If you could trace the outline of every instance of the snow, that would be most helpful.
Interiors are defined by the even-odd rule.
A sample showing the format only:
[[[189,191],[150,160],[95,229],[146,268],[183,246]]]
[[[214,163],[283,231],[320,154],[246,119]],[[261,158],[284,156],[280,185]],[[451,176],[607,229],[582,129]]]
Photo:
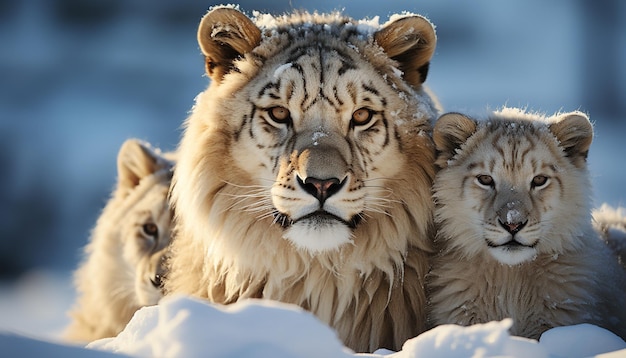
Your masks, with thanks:
[[[356,354],[342,345],[335,332],[311,314],[296,306],[267,300],[246,300],[227,306],[215,305],[196,299],[183,296],[168,296],[163,299],[158,306],[144,307],[136,313],[123,332],[116,337],[103,339],[89,343],[85,349],[49,339],[39,339],[0,330],[0,347],[6,356],[37,356],[79,358],[128,356],[135,357],[264,357],[285,358],[290,357],[335,358],[358,357],[389,358],[428,358],[503,357],[572,358],[579,357],[616,357],[626,355],[626,342],[608,331],[590,324],[554,328],[545,332],[539,341],[512,336],[507,332],[512,323],[510,319],[465,327],[454,325],[442,325],[407,341],[399,353],[382,349],[370,354]]]
[[[274,79],[279,79],[281,75],[282,75],[284,71],[292,67],[292,63],[287,63],[280,66],[274,71],[274,76],[273,74]]]
[[[507,224],[512,224],[521,222],[521,217],[522,217],[519,211],[515,209],[512,209],[507,212],[506,219]]]
[[[87,347],[143,357],[285,357],[346,357],[351,353],[342,344],[333,331],[321,323],[311,314],[297,307],[266,300],[249,300],[226,306],[210,305],[196,299],[180,297],[168,297],[158,306],[144,308],[131,320],[126,330],[115,338],[100,340],[92,343]]]

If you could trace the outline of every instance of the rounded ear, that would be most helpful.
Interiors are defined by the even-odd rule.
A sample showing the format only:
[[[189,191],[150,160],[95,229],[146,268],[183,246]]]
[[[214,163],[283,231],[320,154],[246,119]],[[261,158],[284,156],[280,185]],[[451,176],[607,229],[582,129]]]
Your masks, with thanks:
[[[249,18],[237,10],[230,8],[217,8],[207,13],[202,19],[199,26],[197,36],[199,45],[202,52],[205,57],[206,67],[206,71],[210,78],[217,82],[221,82],[223,77],[232,67],[233,61],[254,49],[260,43],[261,37],[261,31]]]
[[[419,87],[426,79],[428,72],[430,60],[434,53],[436,45],[436,35],[433,25],[424,17],[415,15],[415,16],[404,17],[386,24],[383,28],[374,34],[374,38],[377,44],[382,47],[387,55],[398,62],[399,68],[403,73],[404,80],[414,87]]]
[[[131,189],[138,185],[141,179],[146,177],[162,169],[168,168],[172,168],[173,163],[165,158],[159,151],[154,149],[148,144],[136,139],[129,139],[124,142],[119,151],[117,159],[118,181],[118,188],[127,189]]]
[[[550,130],[559,142],[559,146],[563,149],[566,155],[577,167],[582,168],[586,165],[586,160],[593,138],[593,127],[587,116],[581,112],[576,111],[558,116],[556,122],[551,124],[549,127]]]
[[[445,168],[448,161],[455,155],[457,151],[477,129],[477,123],[472,119],[460,113],[448,113],[439,117],[435,124],[433,131],[433,138],[438,154],[436,164],[441,168]]]

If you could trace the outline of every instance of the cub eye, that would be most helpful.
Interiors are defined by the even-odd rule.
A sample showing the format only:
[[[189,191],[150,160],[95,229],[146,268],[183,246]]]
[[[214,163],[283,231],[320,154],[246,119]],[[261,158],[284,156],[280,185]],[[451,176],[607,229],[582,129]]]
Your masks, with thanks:
[[[158,234],[158,227],[156,224],[152,223],[147,223],[142,226],[142,228],[143,232],[148,236],[150,236],[156,238],[157,238]]]
[[[161,288],[162,286],[162,275],[161,275],[157,273],[154,277],[150,279],[151,282],[155,288]]]
[[[531,188],[540,188],[544,186],[548,183],[548,177],[544,175],[538,175],[534,177],[533,178],[531,182]]]
[[[365,108],[361,108],[352,113],[352,124],[355,126],[360,126],[365,125],[370,122],[372,118],[374,113],[372,110]]]
[[[271,119],[275,122],[281,124],[285,124],[290,122],[291,121],[290,112],[287,108],[280,106],[269,108],[268,113]]]
[[[476,177],[476,181],[482,186],[493,187],[495,186],[495,183],[493,179],[490,175],[479,175]]]

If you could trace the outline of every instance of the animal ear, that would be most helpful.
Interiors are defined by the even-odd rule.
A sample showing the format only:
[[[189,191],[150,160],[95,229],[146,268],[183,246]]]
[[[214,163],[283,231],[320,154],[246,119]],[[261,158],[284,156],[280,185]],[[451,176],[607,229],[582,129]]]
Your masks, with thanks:
[[[154,149],[147,143],[134,139],[129,139],[123,143],[118,153],[117,161],[118,179],[118,188],[131,189],[138,185],[141,179],[146,177],[162,169],[168,168],[169,170],[172,166],[172,162],[166,159],[159,151]]]
[[[205,57],[206,67],[206,71],[209,77],[216,82],[220,82],[225,74],[229,72],[232,67],[233,61],[254,49],[260,43],[261,37],[261,31],[249,18],[239,11],[232,8],[217,8],[207,13],[202,19],[199,26],[197,36],[199,45],[202,52]]]
[[[416,88],[420,86],[426,80],[430,62],[436,46],[436,35],[433,25],[424,17],[415,15],[415,16],[404,17],[386,24],[385,26],[374,34],[374,38],[376,42],[385,52],[389,57],[397,61],[405,79],[410,85]]]
[[[460,113],[448,113],[439,117],[435,124],[433,131],[433,138],[438,154],[436,164],[441,168],[445,168],[449,159],[451,159],[456,153],[457,149],[459,149],[476,130],[477,126],[476,121]]]
[[[550,130],[559,141],[559,145],[564,151],[566,155],[577,167],[582,168],[586,165],[586,160],[593,138],[593,127],[589,119],[584,113],[577,111],[560,115],[557,119],[557,121],[549,126]]]

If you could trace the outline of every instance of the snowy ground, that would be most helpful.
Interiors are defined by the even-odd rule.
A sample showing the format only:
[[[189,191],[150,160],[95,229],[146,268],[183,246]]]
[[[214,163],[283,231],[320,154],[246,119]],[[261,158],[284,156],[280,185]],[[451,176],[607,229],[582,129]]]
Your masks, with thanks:
[[[510,320],[466,327],[448,325],[438,327],[406,342],[400,352],[380,350],[371,354],[356,354],[343,346],[331,329],[321,323],[311,314],[297,307],[264,300],[250,300],[227,306],[210,305],[198,300],[180,296],[166,298],[157,306],[143,308],[137,312],[125,330],[116,337],[92,342],[85,348],[63,344],[54,335],[46,337],[51,331],[41,331],[36,334],[15,333],[16,329],[0,327],[0,351],[7,357],[32,357],[37,356],[74,358],[111,357],[122,355],[137,357],[247,357],[251,358],[272,357],[277,358],[306,357],[344,358],[359,356],[381,358],[460,357],[508,357],[561,358],[590,357],[615,358],[626,356],[626,343],[618,337],[603,329],[587,324],[552,329],[543,334],[539,342],[509,335]],[[53,276],[32,277],[34,287],[21,287],[26,291],[14,297],[17,311],[30,310],[45,304],[43,299],[37,304],[17,302],[36,293],[39,298],[63,288],[62,280],[55,282]],[[69,302],[62,294],[48,303],[46,311],[50,313]],[[47,318],[59,328],[64,319],[47,314]],[[54,284],[58,289],[42,288],[39,284]]]

